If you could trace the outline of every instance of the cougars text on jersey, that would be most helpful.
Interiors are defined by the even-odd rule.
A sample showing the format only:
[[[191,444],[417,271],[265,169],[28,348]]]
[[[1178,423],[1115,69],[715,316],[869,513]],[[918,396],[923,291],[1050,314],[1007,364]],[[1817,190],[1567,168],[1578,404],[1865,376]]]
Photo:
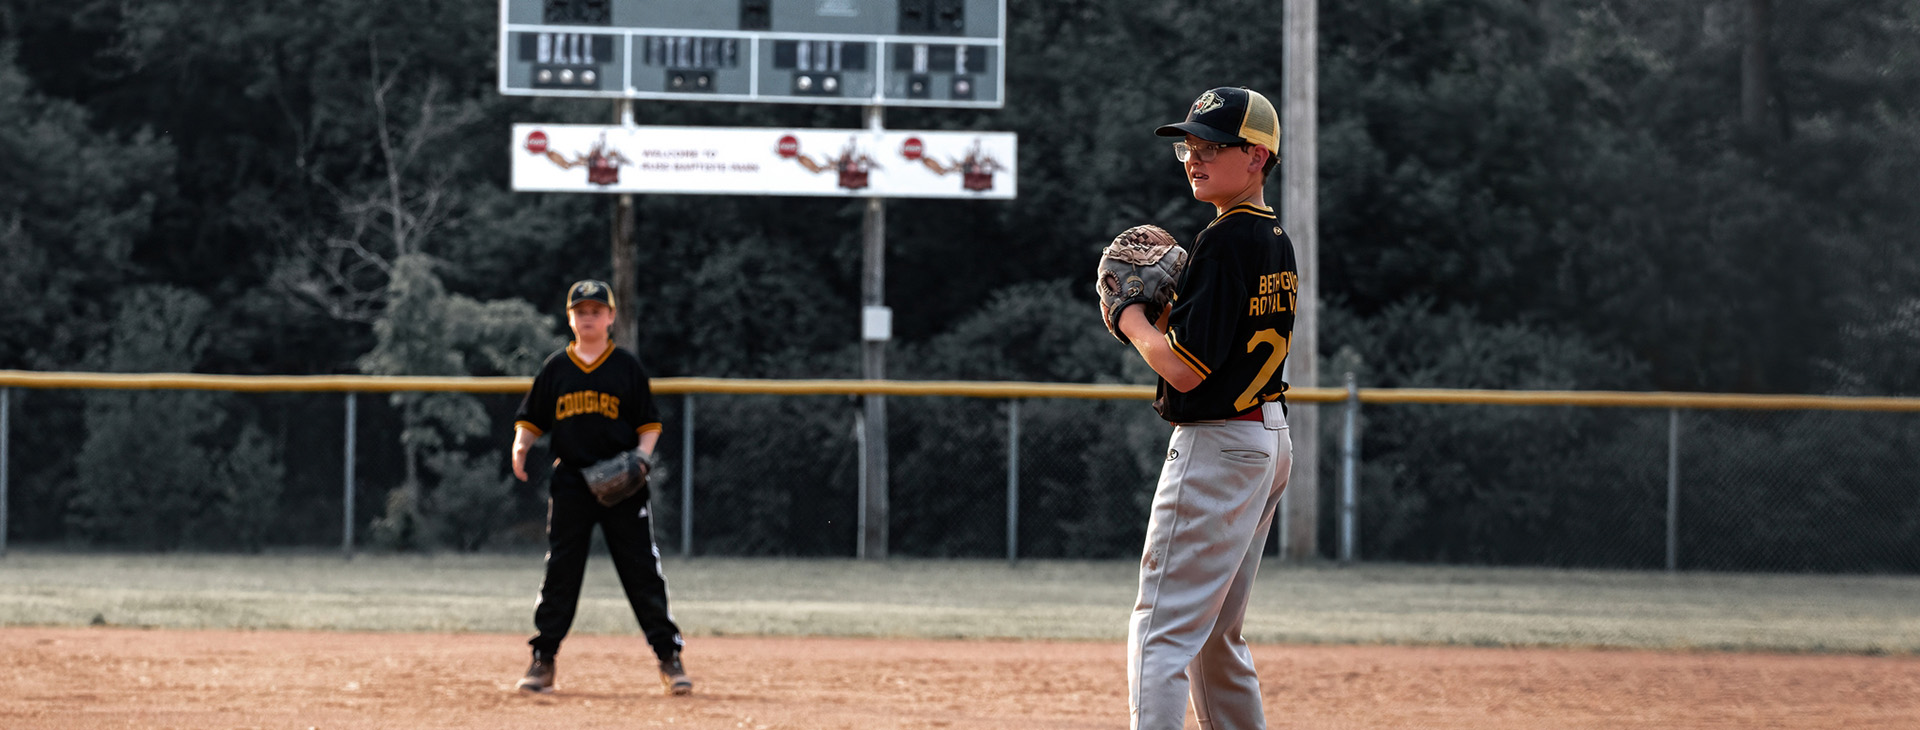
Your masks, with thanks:
[[[557,399],[554,420],[559,421],[573,416],[587,414],[596,414],[615,419],[619,418],[619,397],[610,394],[587,390],[562,395]]]

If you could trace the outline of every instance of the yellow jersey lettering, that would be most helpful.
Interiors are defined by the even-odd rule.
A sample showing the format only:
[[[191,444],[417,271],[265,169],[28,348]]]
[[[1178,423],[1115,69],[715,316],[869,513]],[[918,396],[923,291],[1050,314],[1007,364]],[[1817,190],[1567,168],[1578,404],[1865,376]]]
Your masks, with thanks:
[[[1297,303],[1297,275],[1293,272],[1284,271],[1263,275],[1258,278],[1256,289],[1257,294],[1248,300],[1247,316],[1259,316],[1294,311]]]
[[[579,415],[596,414],[615,419],[619,418],[619,398],[610,394],[601,393],[594,391],[582,391],[563,395],[557,399],[554,420],[557,421]]]

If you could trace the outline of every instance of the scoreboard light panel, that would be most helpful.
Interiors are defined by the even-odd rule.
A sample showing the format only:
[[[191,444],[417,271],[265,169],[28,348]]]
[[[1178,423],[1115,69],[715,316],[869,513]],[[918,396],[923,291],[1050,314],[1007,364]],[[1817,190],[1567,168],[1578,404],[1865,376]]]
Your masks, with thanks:
[[[500,91],[514,95],[903,106],[999,108],[1004,104],[1005,0],[501,0]]]

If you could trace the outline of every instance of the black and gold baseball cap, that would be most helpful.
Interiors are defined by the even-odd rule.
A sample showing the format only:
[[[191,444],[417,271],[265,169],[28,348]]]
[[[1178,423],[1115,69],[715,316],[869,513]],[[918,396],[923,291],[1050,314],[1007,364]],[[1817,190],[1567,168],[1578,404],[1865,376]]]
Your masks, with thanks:
[[[576,282],[569,287],[567,298],[567,309],[571,309],[579,303],[587,301],[594,301],[602,303],[611,308],[615,306],[610,286],[601,281],[588,279]]]
[[[1204,92],[1191,106],[1184,122],[1159,126],[1155,133],[1160,136],[1180,137],[1190,134],[1200,139],[1217,144],[1252,144],[1267,148],[1276,158],[1279,154],[1280,129],[1276,109],[1263,95],[1242,87],[1219,87]]]

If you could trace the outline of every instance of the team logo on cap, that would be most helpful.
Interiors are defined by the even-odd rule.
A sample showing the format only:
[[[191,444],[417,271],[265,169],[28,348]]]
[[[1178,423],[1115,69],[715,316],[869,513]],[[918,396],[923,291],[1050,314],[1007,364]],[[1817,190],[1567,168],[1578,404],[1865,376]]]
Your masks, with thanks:
[[[586,297],[595,295],[599,288],[597,284],[593,282],[585,282],[580,285],[578,289],[578,296]]]
[[[1223,99],[1213,91],[1207,91],[1192,105],[1192,114],[1198,115],[1206,113],[1222,107],[1224,103]]]

